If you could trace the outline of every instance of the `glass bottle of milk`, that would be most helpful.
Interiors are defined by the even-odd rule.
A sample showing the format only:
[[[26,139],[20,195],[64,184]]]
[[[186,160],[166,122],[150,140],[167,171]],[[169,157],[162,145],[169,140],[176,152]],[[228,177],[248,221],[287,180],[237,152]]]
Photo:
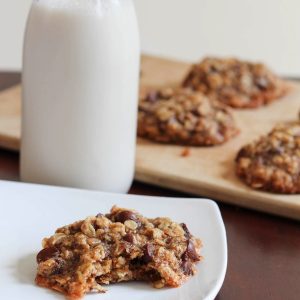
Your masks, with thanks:
[[[34,0],[30,12],[25,37],[23,65],[23,95],[21,165],[21,177],[23,181],[54,185],[58,185],[115,192],[127,192],[133,180],[135,159],[138,89],[140,58],[140,50],[137,20],[132,0]]]

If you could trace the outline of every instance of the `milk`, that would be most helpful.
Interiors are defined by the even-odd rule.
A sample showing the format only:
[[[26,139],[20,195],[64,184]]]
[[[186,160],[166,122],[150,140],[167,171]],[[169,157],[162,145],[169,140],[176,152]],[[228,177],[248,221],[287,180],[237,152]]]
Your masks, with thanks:
[[[133,180],[135,160],[138,89],[140,54],[138,28],[132,0],[37,0],[33,2],[27,25],[25,37],[23,65],[23,106],[21,158],[21,177],[22,181],[116,192],[127,192]]]

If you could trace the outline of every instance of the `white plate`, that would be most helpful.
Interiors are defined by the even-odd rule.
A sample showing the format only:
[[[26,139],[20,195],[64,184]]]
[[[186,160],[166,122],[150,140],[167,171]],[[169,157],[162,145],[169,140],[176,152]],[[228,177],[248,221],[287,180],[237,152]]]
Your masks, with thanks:
[[[185,222],[194,235],[201,238],[204,244],[202,253],[204,260],[198,264],[199,272],[180,288],[172,288],[157,290],[145,283],[135,283],[117,284],[109,286],[106,294],[87,295],[86,299],[94,299],[105,300],[109,299],[152,300],[187,300],[214,299],[222,285],[225,276],[227,264],[227,248],[225,228],[218,207],[213,201],[200,199],[166,198],[111,194],[37,185],[24,184],[0,181],[0,226],[1,230],[0,247],[0,299],[5,300],[27,300],[65,299],[61,295],[34,285],[34,280],[36,265],[35,258],[36,254],[41,248],[41,241],[43,237],[53,234],[54,230],[58,227],[100,212],[108,212],[112,205],[116,204],[122,207],[133,208],[139,211],[147,217],[168,216],[178,222]]]

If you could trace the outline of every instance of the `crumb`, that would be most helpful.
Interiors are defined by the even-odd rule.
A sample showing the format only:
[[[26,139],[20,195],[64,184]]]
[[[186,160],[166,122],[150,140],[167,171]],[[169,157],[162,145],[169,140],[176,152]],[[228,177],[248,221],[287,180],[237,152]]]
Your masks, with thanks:
[[[181,157],[189,157],[191,155],[191,151],[190,148],[184,148],[181,153]]]

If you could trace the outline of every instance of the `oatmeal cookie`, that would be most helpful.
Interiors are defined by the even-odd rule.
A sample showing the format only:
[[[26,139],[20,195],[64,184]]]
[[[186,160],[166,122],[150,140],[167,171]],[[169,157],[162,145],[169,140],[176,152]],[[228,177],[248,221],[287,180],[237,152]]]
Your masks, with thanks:
[[[290,194],[300,193],[300,121],[277,125],[267,136],[264,136],[257,141],[242,148],[239,152],[236,159],[236,173],[246,184],[253,188],[277,193]]]
[[[155,288],[170,287],[178,287],[196,272],[196,263],[201,260],[200,251],[201,241],[192,235],[185,224],[178,224],[167,218],[147,219],[134,210],[122,209],[114,206],[108,215],[100,214],[58,229],[54,235],[43,240],[43,248],[37,256],[38,267],[36,279],[36,283],[40,286],[52,289],[63,293],[70,299],[81,299],[85,293],[92,292],[102,293],[106,291],[103,285],[125,281],[130,281],[134,280],[151,282]]]
[[[189,89],[177,88],[178,89],[167,88],[157,91],[151,91],[140,99],[138,121],[138,135],[158,142],[197,146],[211,146],[221,144],[233,137],[239,132],[237,128],[233,117],[229,109],[224,105],[216,101],[211,100],[201,93],[193,91]]]
[[[201,92],[220,101],[225,104],[235,108],[255,108],[269,103],[281,97],[287,93],[287,84],[273,73],[263,64],[246,62],[234,58],[224,59],[212,58],[210,57],[205,59],[200,63],[193,66],[184,81],[182,86],[188,87]]]

